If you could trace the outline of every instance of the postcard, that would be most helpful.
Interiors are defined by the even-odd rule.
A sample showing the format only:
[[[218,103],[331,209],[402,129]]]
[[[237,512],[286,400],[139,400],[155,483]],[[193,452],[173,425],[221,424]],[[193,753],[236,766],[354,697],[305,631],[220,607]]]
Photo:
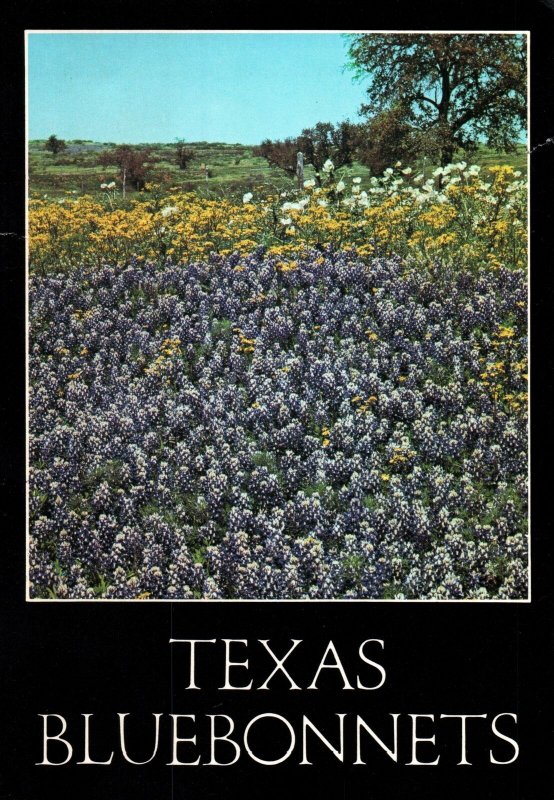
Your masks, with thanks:
[[[7,330],[19,327],[26,359],[17,383],[26,415],[9,432],[15,515],[7,551],[15,553],[6,587],[5,690],[11,702],[6,727],[4,797],[153,798],[256,797],[433,798],[454,797],[531,798],[531,775],[543,776],[548,740],[537,732],[546,715],[551,553],[531,480],[531,443],[543,402],[530,399],[531,347],[546,321],[540,252],[549,232],[545,207],[552,115],[546,89],[554,68],[546,43],[554,16],[547,3],[491,25],[485,12],[463,22],[406,26],[305,28],[23,26],[24,123],[15,134],[26,151],[19,178],[25,203],[24,238],[11,237],[21,269],[7,281],[25,305],[6,303]]]

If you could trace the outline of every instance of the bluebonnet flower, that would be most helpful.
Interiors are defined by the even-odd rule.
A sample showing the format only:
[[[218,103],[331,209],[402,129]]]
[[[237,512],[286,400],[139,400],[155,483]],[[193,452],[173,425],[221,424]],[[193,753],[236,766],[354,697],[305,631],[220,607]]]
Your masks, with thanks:
[[[408,265],[398,257],[361,260],[353,250],[306,253],[285,271],[260,249],[245,258],[236,254],[187,265],[141,263],[30,277],[30,589],[32,597],[143,599],[397,598],[510,599],[527,596],[526,286],[523,272],[504,269],[469,271]]]

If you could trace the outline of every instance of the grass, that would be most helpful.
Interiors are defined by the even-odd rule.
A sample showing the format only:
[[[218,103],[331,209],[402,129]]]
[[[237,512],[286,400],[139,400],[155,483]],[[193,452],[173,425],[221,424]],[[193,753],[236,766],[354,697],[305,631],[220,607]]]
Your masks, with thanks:
[[[281,171],[269,166],[265,160],[252,154],[253,148],[244,145],[200,142],[188,145],[194,152],[194,157],[186,170],[180,170],[175,161],[176,144],[145,144],[136,146],[149,147],[156,161],[150,175],[150,181],[185,190],[213,193],[234,191],[242,193],[261,184],[273,183],[280,189],[294,186],[294,180]],[[113,145],[97,143],[77,144],[69,142],[67,150],[55,155],[45,150],[43,141],[33,139],[29,144],[29,189],[31,194],[47,194],[52,198],[61,197],[68,192],[97,194],[101,183],[117,179],[118,171],[116,167],[102,167],[97,164],[98,154]],[[207,181],[204,166],[210,171]]]
[[[195,154],[187,169],[181,171],[175,162],[176,145],[159,143],[138,145],[136,147],[148,147],[156,160],[150,176],[151,182],[211,196],[237,197],[246,191],[253,191],[269,185],[281,190],[295,188],[296,182],[293,177],[271,166],[263,158],[254,156],[252,145],[198,142],[186,144]],[[114,167],[102,167],[97,164],[98,154],[103,150],[112,148],[115,143],[99,143],[81,140],[67,142],[67,149],[56,155],[44,150],[44,140],[30,140],[29,145],[29,191],[31,196],[47,196],[52,199],[59,199],[68,194],[99,194],[101,183],[118,179],[118,170]],[[514,154],[497,153],[483,146],[466,161],[486,167],[498,164],[509,164],[526,174],[527,160],[525,145],[520,145]],[[356,162],[345,170],[347,175],[362,177],[362,187],[367,187],[370,174],[368,168]],[[416,165],[429,177],[437,165],[430,163]],[[305,171],[306,180],[312,176],[313,171],[309,165]],[[204,166],[208,166],[209,176],[206,181]],[[130,197],[137,193],[129,190]]]

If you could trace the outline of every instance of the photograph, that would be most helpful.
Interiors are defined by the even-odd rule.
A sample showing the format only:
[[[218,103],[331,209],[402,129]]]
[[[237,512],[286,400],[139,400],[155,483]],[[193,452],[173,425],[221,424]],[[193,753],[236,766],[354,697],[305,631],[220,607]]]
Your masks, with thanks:
[[[27,479],[26,596],[28,601],[530,601],[529,513],[529,31],[104,31],[28,30],[26,34],[27,318]]]

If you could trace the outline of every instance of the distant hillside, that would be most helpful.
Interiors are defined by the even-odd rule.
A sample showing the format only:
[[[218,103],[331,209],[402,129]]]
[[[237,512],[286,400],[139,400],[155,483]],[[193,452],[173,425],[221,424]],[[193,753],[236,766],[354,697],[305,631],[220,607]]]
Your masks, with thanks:
[[[294,179],[280,170],[269,166],[263,158],[253,156],[253,146],[204,141],[186,143],[195,155],[185,170],[179,169],[176,160],[176,143],[146,143],[134,146],[150,149],[155,161],[149,181],[161,184],[167,188],[219,195],[239,195],[246,191],[255,191],[269,184],[280,191],[295,186]],[[29,191],[31,196],[47,195],[52,198],[60,198],[67,194],[98,194],[101,183],[116,179],[118,168],[98,166],[98,153],[116,146],[113,142],[102,143],[86,140],[67,141],[65,150],[55,155],[45,150],[45,140],[30,140],[29,145]],[[527,166],[526,148],[522,144],[515,154],[498,154],[483,147],[471,161],[486,166],[502,163],[514,165],[525,174]],[[363,186],[369,178],[369,169],[356,163],[347,169],[348,174],[361,176]],[[436,165],[429,163],[420,165],[429,176]],[[308,165],[305,176],[310,177],[312,169]]]

